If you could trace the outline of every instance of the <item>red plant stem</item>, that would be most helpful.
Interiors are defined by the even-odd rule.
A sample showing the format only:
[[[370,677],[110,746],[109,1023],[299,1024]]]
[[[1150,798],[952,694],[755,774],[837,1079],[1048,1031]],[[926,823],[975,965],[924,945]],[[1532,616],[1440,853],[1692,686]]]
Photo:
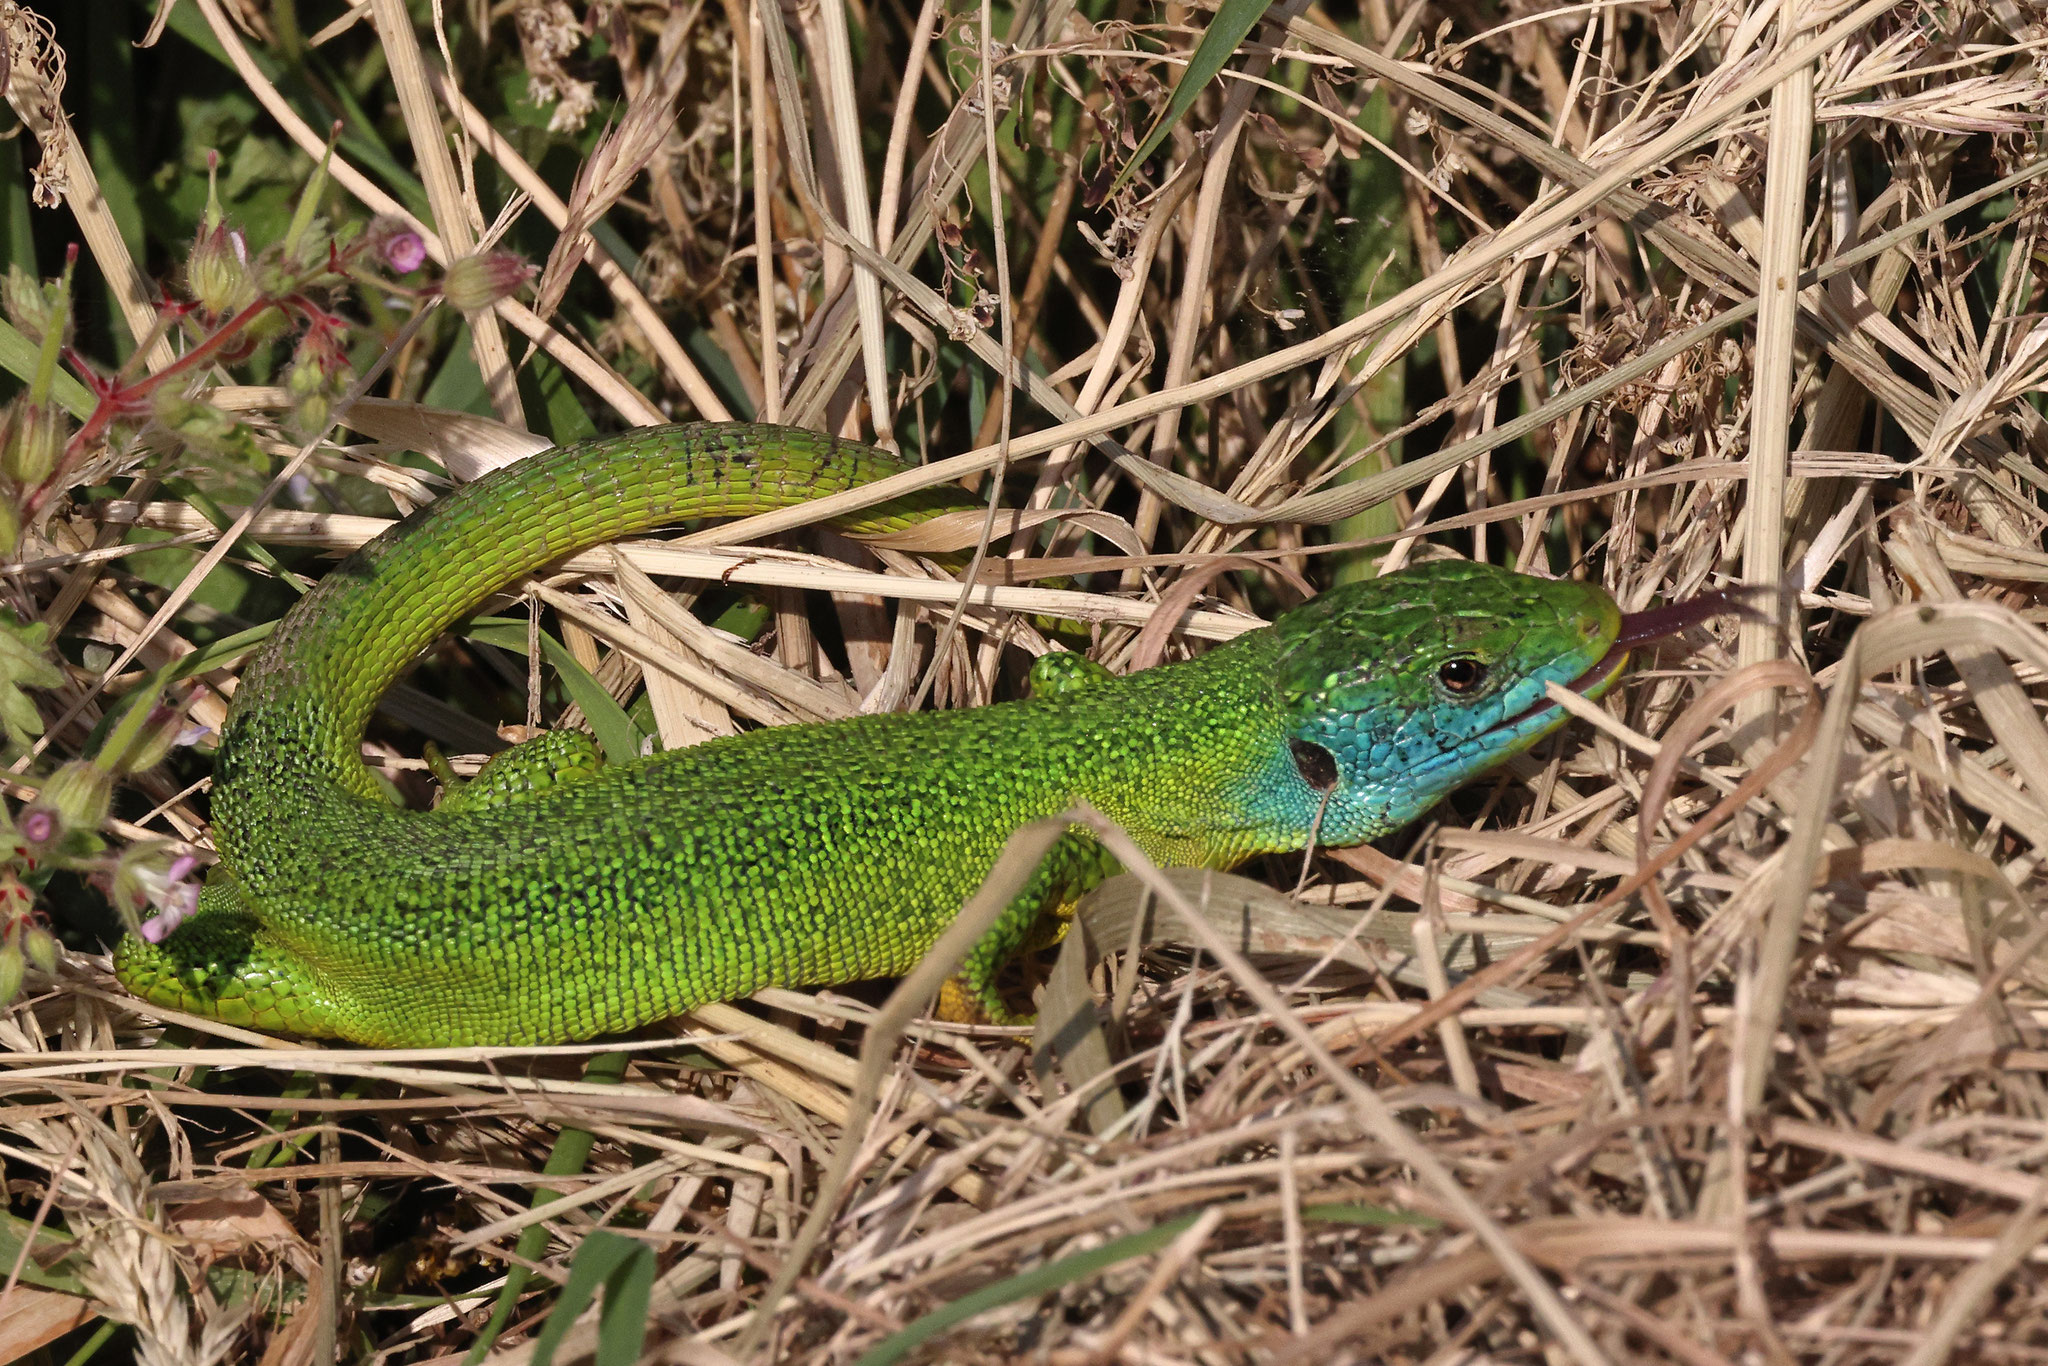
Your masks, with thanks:
[[[162,370],[133,383],[116,387],[93,386],[99,395],[92,414],[67,443],[64,455],[49,478],[36,488],[25,501],[25,513],[32,517],[62,483],[67,472],[121,414],[135,411],[161,384],[206,364],[226,348],[241,330],[272,307],[288,312],[285,301],[267,298],[252,302]]]
[[[347,319],[320,307],[296,288],[278,295],[260,298],[237,312],[164,369],[129,384],[99,376],[73,349],[65,347],[65,356],[96,396],[95,408],[78,431],[67,442],[63,456],[50,476],[24,499],[24,516],[33,517],[64,482],[69,471],[121,415],[139,411],[151,394],[168,380],[210,363],[228,348],[241,331],[272,307],[289,316],[296,310],[309,325],[344,329],[350,325]],[[330,244],[327,271],[339,274],[362,253],[360,242],[338,254]],[[169,318],[168,310],[159,319]]]

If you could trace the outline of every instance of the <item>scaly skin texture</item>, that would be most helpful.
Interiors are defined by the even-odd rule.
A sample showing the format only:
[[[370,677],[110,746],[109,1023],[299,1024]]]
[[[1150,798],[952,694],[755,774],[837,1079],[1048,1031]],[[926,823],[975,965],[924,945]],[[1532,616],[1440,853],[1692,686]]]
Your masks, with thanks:
[[[359,758],[364,726],[381,692],[452,622],[503,583],[583,548],[689,517],[748,513],[808,500],[902,469],[889,455],[794,429],[725,424],[642,431],[546,453],[497,472],[413,515],[335,570],[294,609],[244,676],[222,737],[212,805],[221,864],[193,916],[156,946],[131,937],[117,951],[116,974],[144,1000],[244,1025],[386,1046],[531,1043],[592,1037],[772,986],[837,983],[908,971],[944,929],[1018,825],[1088,802],[1121,824],[1155,860],[1224,869],[1254,854],[1362,842],[1410,820],[1464,781],[1559,725],[1564,713],[1541,702],[1545,682],[1574,683],[1595,696],[1619,673],[1617,609],[1600,589],[1445,561],[1333,591],[1199,658],[1121,678],[1063,663],[1040,667],[1033,699],[966,711],[881,716],[765,730],[646,759],[594,767],[583,744],[554,736],[514,750],[434,812],[401,811],[383,801]],[[1078,833],[1066,838],[964,970],[967,989],[1000,1016],[993,976],[1041,920],[1115,869],[1096,844]],[[887,530],[959,505],[957,494],[937,490],[867,511],[850,528]]]

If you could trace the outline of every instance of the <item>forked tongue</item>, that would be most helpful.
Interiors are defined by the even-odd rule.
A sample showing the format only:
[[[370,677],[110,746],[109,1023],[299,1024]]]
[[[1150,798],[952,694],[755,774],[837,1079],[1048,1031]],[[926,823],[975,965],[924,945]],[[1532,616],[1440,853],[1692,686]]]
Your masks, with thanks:
[[[1737,587],[1700,594],[1692,598],[1639,612],[1623,614],[1618,632],[1605,656],[1570,686],[1575,691],[1583,691],[1607,677],[1619,663],[1619,657],[1635,646],[1670,637],[1720,616],[1733,614],[1762,615],[1747,600],[1768,589]]]

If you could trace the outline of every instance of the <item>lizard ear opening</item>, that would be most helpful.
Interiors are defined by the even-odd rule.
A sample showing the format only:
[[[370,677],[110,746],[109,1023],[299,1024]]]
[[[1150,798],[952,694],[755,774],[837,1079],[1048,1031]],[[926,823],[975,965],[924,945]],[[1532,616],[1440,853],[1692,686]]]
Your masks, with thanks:
[[[1290,741],[1290,750],[1297,769],[1304,781],[1317,792],[1327,793],[1335,789],[1338,781],[1338,767],[1333,754],[1327,749],[1314,743],[1297,739]]]

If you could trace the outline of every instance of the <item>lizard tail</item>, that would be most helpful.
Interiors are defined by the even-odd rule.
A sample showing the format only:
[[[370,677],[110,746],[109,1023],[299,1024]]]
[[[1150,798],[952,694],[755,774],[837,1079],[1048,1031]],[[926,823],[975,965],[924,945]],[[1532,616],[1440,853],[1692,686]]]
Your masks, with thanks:
[[[799,504],[904,471],[908,464],[879,449],[790,428],[736,422],[651,428],[547,451],[493,472],[454,497],[430,503],[356,552],[295,606],[245,672],[222,733],[213,801],[217,843],[232,868],[244,842],[288,810],[348,793],[372,799],[378,790],[360,760],[360,740],[379,698],[407,665],[486,595],[558,559],[609,541],[693,518],[751,514]],[[957,490],[927,489],[869,508],[839,524],[852,531],[897,530],[966,504]]]

